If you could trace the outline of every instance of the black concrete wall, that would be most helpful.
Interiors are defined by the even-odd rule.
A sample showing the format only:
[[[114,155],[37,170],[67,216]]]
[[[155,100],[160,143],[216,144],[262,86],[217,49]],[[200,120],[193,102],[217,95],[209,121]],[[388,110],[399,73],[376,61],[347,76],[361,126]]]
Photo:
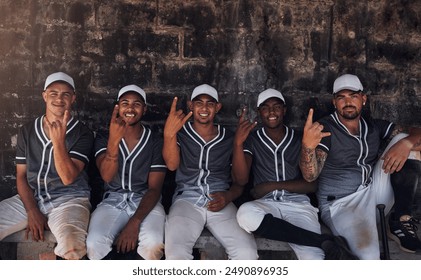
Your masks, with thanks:
[[[421,1],[413,0],[338,1],[222,0],[164,0],[146,1],[124,0],[109,1],[89,0],[80,1],[60,0],[45,1],[37,0],[0,0],[0,199],[16,193],[14,161],[17,131],[22,124],[45,112],[41,94],[44,81],[48,74],[60,70],[71,74],[75,79],[78,97],[75,113],[95,131],[107,126],[112,103],[119,89],[130,82],[145,88],[150,105],[145,121],[157,130],[161,130],[173,96],[180,96],[182,107],[194,87],[202,83],[208,83],[219,89],[223,106],[217,121],[234,127],[237,119],[236,112],[243,104],[253,109],[258,93],[268,87],[275,87],[286,96],[289,112],[288,119],[290,126],[301,127],[310,106],[316,107],[316,116],[321,116],[330,110],[330,96],[333,80],[345,71],[359,75],[370,98],[369,106],[371,115],[406,124],[420,125],[421,113]]]

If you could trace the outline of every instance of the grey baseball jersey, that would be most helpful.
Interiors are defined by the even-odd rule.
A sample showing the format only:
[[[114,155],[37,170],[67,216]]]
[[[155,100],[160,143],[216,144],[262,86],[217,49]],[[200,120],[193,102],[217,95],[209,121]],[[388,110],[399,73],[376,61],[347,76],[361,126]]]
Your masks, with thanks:
[[[285,135],[283,140],[277,145],[269,138],[265,132],[264,127],[252,132],[244,143],[244,152],[250,154],[253,159],[251,169],[254,180],[254,185],[266,182],[278,182],[298,179],[302,178],[301,172],[299,168],[299,159],[301,144],[301,134],[290,128],[285,126]],[[284,190],[280,191],[276,190],[267,194],[264,198],[282,201],[287,200],[299,202],[305,201],[309,201],[308,195],[292,193]]]
[[[360,130],[359,135],[352,135],[340,121],[336,112],[318,121],[324,126],[324,132],[331,132],[331,137],[324,137],[318,147],[328,154],[326,161],[319,177],[318,197],[320,202],[323,203],[327,200],[337,199],[348,195],[355,192],[360,185],[365,185],[371,183],[372,177],[372,169],[378,158],[381,141],[388,138],[393,130],[394,124],[384,120],[361,118],[359,126]]]
[[[26,164],[28,185],[35,191],[35,198],[44,202],[66,195],[70,195],[74,197],[90,197],[90,188],[88,184],[88,179],[86,171],[88,162],[91,155],[93,143],[93,134],[84,124],[72,117],[67,124],[66,139],[66,146],[69,153],[70,157],[80,160],[85,163],[85,168],[71,185],[64,186],[57,172],[54,161],[53,152],[54,148],[50,139],[47,138],[43,128],[43,123],[44,115],[25,125],[19,131],[17,143],[16,164]]]
[[[176,173],[176,182],[175,199],[181,198],[189,201],[199,206],[205,206],[210,199],[209,194],[215,192],[229,189],[231,181],[231,159],[233,140],[233,133],[219,125],[217,127],[218,133],[216,137],[209,142],[205,142],[203,138],[193,129],[191,122],[187,122],[177,134],[177,140],[180,150],[180,164]]]
[[[143,195],[148,189],[148,180],[149,172],[164,172],[167,170],[162,155],[162,139],[152,132],[150,128],[143,126],[143,132],[138,142],[133,150],[130,152],[123,138],[119,144],[118,171],[111,182],[105,184],[105,192],[109,191],[122,193],[133,192]],[[94,148],[96,157],[107,151],[108,133],[102,132],[96,136]]]

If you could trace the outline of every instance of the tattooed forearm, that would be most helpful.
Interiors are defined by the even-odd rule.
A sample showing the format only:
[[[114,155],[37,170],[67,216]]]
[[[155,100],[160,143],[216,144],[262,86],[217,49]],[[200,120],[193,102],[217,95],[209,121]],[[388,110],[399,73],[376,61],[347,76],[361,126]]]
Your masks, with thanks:
[[[316,154],[315,156],[315,151],[314,149],[310,149],[303,146],[302,146],[301,150],[300,161],[300,167],[303,177],[306,181],[312,182],[316,179],[317,161],[315,160]]]
[[[324,165],[327,155],[326,153],[318,149],[316,150],[307,148],[303,146],[301,149],[300,161],[299,165],[304,179],[309,182],[315,181],[318,177]]]

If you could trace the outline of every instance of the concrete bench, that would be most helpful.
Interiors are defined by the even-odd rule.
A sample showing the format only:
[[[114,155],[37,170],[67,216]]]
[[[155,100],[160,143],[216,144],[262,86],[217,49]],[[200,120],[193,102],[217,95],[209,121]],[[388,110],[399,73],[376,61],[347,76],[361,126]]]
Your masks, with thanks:
[[[10,235],[5,238],[0,242],[1,258],[4,259],[32,260],[42,259],[47,260],[55,259],[56,257],[53,251],[56,244],[56,240],[53,234],[49,231],[45,231],[44,236],[45,241],[34,241],[30,238],[26,239],[24,230],[22,230]]]
[[[12,254],[11,258],[24,259],[54,259],[55,257],[53,252],[56,242],[54,235],[49,231],[45,231],[45,241],[35,242],[31,239],[25,239],[25,231],[20,231],[6,237],[0,242],[4,244],[7,243],[17,245],[15,249],[21,251],[14,255]],[[225,250],[218,240],[206,229],[205,229],[197,241],[194,247],[199,253],[199,258],[205,260],[209,260],[226,259]],[[260,252],[258,253],[271,258],[272,256],[270,252],[274,252],[277,254],[284,254],[283,259],[294,259],[295,255],[287,243],[258,237],[256,237],[257,247]]]
[[[295,255],[288,243],[264,238],[263,237],[255,236],[258,251],[261,258],[272,258],[277,259],[281,257],[283,259],[296,259]],[[200,254],[200,259],[215,260],[227,259],[226,255],[225,250],[219,241],[206,229],[204,229],[201,235],[196,242],[194,249],[198,250]]]
[[[25,236],[25,231],[19,231],[15,233],[8,236],[1,241],[2,242],[9,242],[22,243],[35,242],[30,238],[26,239]],[[53,234],[49,231],[45,231],[44,234],[45,241],[43,242],[56,243],[56,240]]]

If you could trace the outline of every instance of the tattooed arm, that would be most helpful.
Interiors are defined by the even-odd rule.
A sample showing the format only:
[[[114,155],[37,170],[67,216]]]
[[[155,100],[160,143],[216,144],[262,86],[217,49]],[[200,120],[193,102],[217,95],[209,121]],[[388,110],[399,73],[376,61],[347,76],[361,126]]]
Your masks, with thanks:
[[[304,179],[309,182],[315,181],[318,177],[324,165],[324,163],[327,157],[327,153],[321,150],[316,148],[320,142],[322,138],[332,135],[330,132],[323,132],[324,127],[320,123],[312,121],[313,115],[313,109],[310,109],[304,128],[303,133],[302,145],[300,157],[300,161],[299,165]]]
[[[384,160],[383,164],[383,168],[386,174],[387,173],[399,172],[408,158],[411,151],[421,151],[421,128],[411,127],[407,127],[400,125],[395,125],[389,140],[399,134],[404,133],[409,135],[403,138],[397,142],[386,152],[382,158]]]
[[[323,168],[325,161],[327,157],[327,153],[320,149],[313,149],[302,146],[299,165],[304,179],[309,182],[313,182],[317,179]]]

